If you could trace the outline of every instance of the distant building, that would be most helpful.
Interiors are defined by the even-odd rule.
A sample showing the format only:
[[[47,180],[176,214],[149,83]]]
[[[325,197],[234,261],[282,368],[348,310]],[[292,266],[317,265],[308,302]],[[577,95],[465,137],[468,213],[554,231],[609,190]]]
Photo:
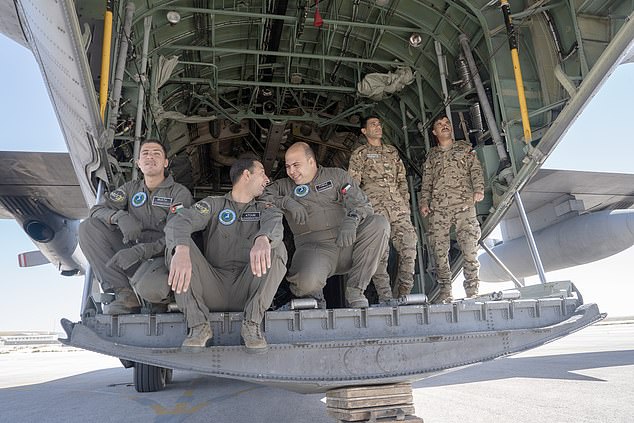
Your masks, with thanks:
[[[45,332],[5,332],[0,334],[0,346],[19,345],[40,345],[59,344],[57,333]]]

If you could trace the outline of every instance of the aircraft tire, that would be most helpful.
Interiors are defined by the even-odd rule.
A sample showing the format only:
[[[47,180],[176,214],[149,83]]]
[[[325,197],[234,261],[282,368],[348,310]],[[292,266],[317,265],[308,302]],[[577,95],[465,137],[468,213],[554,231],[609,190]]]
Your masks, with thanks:
[[[164,368],[136,362],[134,365],[134,381],[136,392],[154,392],[163,390],[168,382],[168,378],[171,383],[172,369]]]

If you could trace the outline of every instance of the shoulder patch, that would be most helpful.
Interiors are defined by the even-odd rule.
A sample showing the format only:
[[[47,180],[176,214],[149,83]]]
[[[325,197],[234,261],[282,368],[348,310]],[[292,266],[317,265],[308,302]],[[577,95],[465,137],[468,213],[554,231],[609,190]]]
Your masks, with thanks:
[[[193,208],[200,214],[203,215],[209,215],[210,213],[211,207],[206,201],[202,200],[194,204]]]
[[[126,193],[122,189],[118,189],[114,191],[113,191],[109,194],[109,198],[112,202],[117,203],[122,203],[126,201]]]

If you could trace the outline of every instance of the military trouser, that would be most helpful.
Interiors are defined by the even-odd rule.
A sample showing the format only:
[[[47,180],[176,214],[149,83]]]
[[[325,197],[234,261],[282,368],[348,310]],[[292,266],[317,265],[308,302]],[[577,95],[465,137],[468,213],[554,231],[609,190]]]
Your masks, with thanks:
[[[375,212],[385,216],[388,220],[390,224],[390,240],[398,255],[398,261],[397,292],[399,296],[409,294],[413,287],[413,278],[415,267],[417,235],[410,219],[409,209],[386,209],[377,207]],[[388,271],[389,245],[388,245],[381,257],[377,270],[372,279],[380,299],[392,298],[392,293]]]
[[[295,238],[296,249],[287,278],[290,284],[291,291],[298,297],[311,296],[320,297],[327,280],[331,275],[348,274],[347,287],[365,290],[376,270],[380,258],[388,243],[389,225],[387,221],[382,215],[375,215],[367,216],[358,226],[356,239],[353,245],[348,247],[338,247],[335,242],[340,229],[336,228],[329,231],[323,231],[301,235]]]
[[[103,291],[111,291],[123,288],[130,288],[128,276],[123,270],[116,266],[109,267],[106,264],[117,252],[128,247],[122,242],[123,236],[117,226],[111,225],[107,225],[99,219],[91,217],[84,220],[79,227],[79,236],[81,248],[93,271],[100,283]]]
[[[451,284],[451,273],[448,256],[450,245],[450,227],[455,224],[457,241],[464,258],[464,288],[468,295],[478,291],[479,281],[478,273],[479,263],[477,259],[478,243],[481,233],[479,222],[477,221],[475,207],[471,206],[465,209],[453,208],[434,210],[429,219],[430,228],[429,235],[429,242],[435,258],[437,279],[439,284]]]
[[[167,304],[171,302],[171,288],[168,284],[168,278],[169,274],[164,255],[147,260],[143,260],[138,268],[130,280],[130,283],[139,297],[154,304]]]
[[[213,268],[193,242],[190,245],[190,256],[192,264],[192,272],[189,290],[175,296],[176,302],[185,315],[188,327],[193,327],[209,321],[209,311],[217,312],[244,311],[244,319],[260,323],[266,311],[270,306],[280,283],[286,272],[287,253],[283,243],[271,250],[271,267],[261,278],[252,274],[249,262],[241,269],[230,270]]]

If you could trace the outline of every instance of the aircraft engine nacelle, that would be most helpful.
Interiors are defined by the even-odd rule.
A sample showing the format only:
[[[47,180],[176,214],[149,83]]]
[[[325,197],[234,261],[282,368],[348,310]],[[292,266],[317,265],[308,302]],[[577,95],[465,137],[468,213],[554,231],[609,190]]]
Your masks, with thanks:
[[[86,260],[78,245],[78,236],[79,220],[67,218],[56,213],[40,202],[24,197],[2,197],[2,204],[15,218],[42,254],[35,252],[24,253],[19,256],[19,263],[21,267],[30,267],[50,262],[65,276],[70,276],[83,274],[86,267]]]
[[[534,237],[545,271],[553,271],[596,261],[618,253],[634,245],[634,210],[623,210],[605,211],[580,215],[543,229],[535,233]],[[503,243],[492,248],[493,252],[509,269],[518,278],[529,277],[537,274],[525,237],[521,237]],[[505,282],[510,280],[506,273],[484,252],[478,258],[481,264],[480,279],[486,282]]]

